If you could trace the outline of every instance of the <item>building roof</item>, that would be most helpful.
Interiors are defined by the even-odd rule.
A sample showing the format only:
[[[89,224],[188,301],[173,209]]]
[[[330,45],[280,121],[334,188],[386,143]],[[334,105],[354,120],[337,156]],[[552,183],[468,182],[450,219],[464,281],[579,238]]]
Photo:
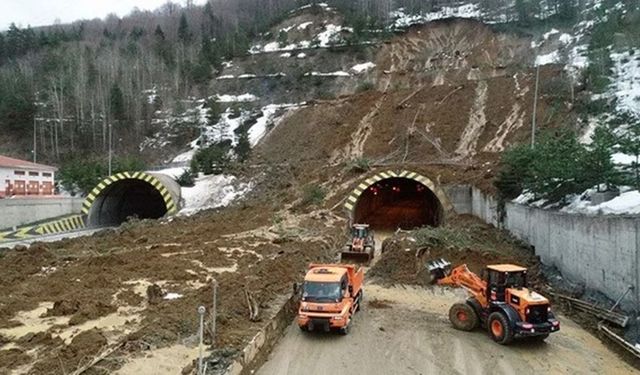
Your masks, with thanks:
[[[9,168],[29,170],[48,171],[57,171],[58,168],[51,166],[40,164],[35,163],[18,159],[7,157],[0,154],[0,167]]]

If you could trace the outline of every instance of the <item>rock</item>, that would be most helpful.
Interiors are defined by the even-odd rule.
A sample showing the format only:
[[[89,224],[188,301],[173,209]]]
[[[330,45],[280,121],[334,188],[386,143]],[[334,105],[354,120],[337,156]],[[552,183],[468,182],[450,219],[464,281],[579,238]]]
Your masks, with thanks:
[[[157,284],[153,284],[148,287],[146,292],[149,304],[150,304],[154,305],[159,303],[163,300],[164,294],[162,290]]]

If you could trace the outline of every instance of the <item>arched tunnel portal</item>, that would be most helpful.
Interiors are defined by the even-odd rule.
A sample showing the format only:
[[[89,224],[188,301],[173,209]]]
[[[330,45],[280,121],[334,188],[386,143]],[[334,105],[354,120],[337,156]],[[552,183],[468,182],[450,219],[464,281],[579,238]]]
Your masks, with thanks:
[[[178,205],[180,201],[180,188],[174,180],[164,175],[139,172],[132,173],[126,172],[111,176],[102,181],[87,197],[83,205],[82,211],[87,217],[87,226],[92,227],[118,226],[131,217],[142,219],[155,219],[174,214],[178,211]]]
[[[349,211],[352,222],[368,224],[375,230],[392,231],[400,228],[408,230],[426,226],[438,227],[445,221],[445,215],[451,208],[448,198],[431,180],[414,172],[405,171],[398,173],[386,171],[365,180],[354,189],[348,198],[345,207]]]

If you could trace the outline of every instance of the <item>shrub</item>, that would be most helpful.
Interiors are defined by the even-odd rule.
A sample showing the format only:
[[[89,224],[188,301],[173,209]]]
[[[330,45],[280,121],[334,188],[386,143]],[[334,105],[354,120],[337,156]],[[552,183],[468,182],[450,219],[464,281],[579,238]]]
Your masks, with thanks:
[[[312,184],[313,185],[308,185],[304,188],[303,195],[302,203],[304,206],[309,205],[320,205],[323,203],[326,196],[326,193],[322,187],[318,185]]]
[[[184,173],[175,181],[182,187],[193,187],[195,184],[195,179],[197,176],[197,172],[195,173],[190,169],[189,169],[184,171]]]
[[[356,173],[363,173],[367,172],[371,170],[371,162],[369,159],[365,158],[358,158],[350,161],[349,166],[349,170]]]

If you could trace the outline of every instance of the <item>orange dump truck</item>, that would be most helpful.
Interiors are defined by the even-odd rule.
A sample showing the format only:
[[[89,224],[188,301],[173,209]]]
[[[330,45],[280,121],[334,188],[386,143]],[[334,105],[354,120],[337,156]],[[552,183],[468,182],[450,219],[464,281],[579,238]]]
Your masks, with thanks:
[[[311,264],[305,278],[302,288],[302,295],[299,308],[298,319],[298,324],[301,329],[311,331],[318,330],[329,331],[334,329],[343,334],[348,334],[353,314],[360,309],[363,296],[363,284],[364,274],[363,269],[354,265],[336,264]]]

